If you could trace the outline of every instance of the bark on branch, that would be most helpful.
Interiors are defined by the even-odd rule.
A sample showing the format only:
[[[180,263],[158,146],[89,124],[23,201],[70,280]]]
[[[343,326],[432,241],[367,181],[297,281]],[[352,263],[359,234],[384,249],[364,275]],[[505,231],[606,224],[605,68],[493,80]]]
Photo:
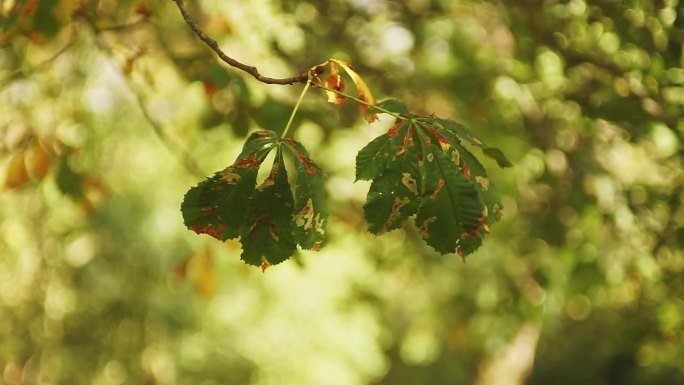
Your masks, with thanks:
[[[261,75],[256,67],[247,65],[232,58],[220,49],[217,42],[208,36],[204,32],[196,22],[191,18],[186,9],[183,0],[173,0],[177,5],[185,21],[197,36],[218,55],[221,60],[231,66],[246,72],[259,81],[267,84],[290,85],[297,83],[306,83],[309,75],[309,71],[305,71],[295,76],[286,78],[272,78]]]

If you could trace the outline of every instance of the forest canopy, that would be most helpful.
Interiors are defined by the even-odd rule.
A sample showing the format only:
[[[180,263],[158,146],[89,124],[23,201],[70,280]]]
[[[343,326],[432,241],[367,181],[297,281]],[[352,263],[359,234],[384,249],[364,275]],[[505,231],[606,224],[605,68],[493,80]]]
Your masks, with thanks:
[[[684,252],[684,148],[684,15],[679,1],[534,1],[479,2],[455,0],[221,1],[152,1],[2,0],[0,10],[0,383],[9,384],[426,384],[668,384],[684,382]],[[325,243],[315,232],[300,232],[286,250],[293,257],[262,272],[241,260],[249,233],[212,237],[206,222],[200,236],[189,230],[181,206],[188,190],[237,161],[252,139],[272,137],[273,150],[262,159],[268,167],[255,170],[254,181],[268,182],[271,164],[282,164],[287,173],[270,173],[278,194],[293,191],[292,202],[271,195],[259,198],[268,213],[293,205],[286,218],[325,198]],[[424,183],[411,158],[392,176],[382,168],[396,160],[373,157],[391,132],[403,132],[407,151],[438,156],[447,120],[488,144],[471,149],[487,179],[468,166],[475,190],[468,190],[463,164],[443,178],[473,195],[459,228],[484,240],[462,257],[463,239],[443,244],[426,237],[422,225],[432,216],[398,208],[402,221],[389,221],[395,207],[378,186],[410,180],[399,201],[415,188],[438,190],[440,177]],[[343,105],[325,86],[368,102],[341,63],[350,63],[382,110],[359,111],[359,103],[348,97]],[[331,67],[306,94],[301,92],[319,64],[334,57],[347,86],[327,81]],[[485,186],[496,186],[499,212],[481,210],[495,204],[483,196]],[[258,220],[263,213],[232,204],[228,213],[243,210]],[[241,69],[217,55],[218,50],[246,66]],[[293,79],[292,84],[269,84],[262,78]],[[321,177],[306,179],[312,160]],[[466,136],[450,137],[449,157],[457,144]],[[368,214],[368,206],[384,209],[382,218]],[[259,240],[254,265],[263,265]],[[378,112],[378,122],[363,118]]]

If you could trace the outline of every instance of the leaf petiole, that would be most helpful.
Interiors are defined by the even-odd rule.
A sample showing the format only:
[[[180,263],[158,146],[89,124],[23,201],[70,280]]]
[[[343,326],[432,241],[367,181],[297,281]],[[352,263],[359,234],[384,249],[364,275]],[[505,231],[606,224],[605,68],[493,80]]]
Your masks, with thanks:
[[[401,116],[401,115],[383,108],[377,105],[374,105],[355,97],[340,91],[321,85],[317,86],[324,90],[332,92],[338,94],[355,101],[361,104],[368,106],[369,108],[373,108],[384,113],[391,115],[399,119],[406,119],[406,117]]]
[[[312,81],[312,77],[309,77],[299,97],[291,114],[284,130],[281,136],[279,137],[284,138],[285,138],[287,134],[298,109],[302,101],[304,96],[308,90],[310,86]]]

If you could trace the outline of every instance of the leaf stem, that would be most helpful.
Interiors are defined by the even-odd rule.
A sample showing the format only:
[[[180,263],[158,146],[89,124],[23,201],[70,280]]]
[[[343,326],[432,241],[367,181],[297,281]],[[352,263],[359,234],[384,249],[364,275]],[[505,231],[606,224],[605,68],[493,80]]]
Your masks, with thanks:
[[[369,108],[373,108],[384,113],[391,115],[399,119],[407,119],[407,117],[402,116],[399,114],[388,110],[377,105],[374,105],[353,96],[337,90],[321,85],[318,88],[338,94],[355,101],[361,104],[368,106]]]
[[[290,116],[286,126],[281,136],[279,137],[284,138],[285,138],[288,132],[295,115],[302,101],[304,96],[308,90],[310,86],[312,81],[312,77],[309,77],[300,95]]]

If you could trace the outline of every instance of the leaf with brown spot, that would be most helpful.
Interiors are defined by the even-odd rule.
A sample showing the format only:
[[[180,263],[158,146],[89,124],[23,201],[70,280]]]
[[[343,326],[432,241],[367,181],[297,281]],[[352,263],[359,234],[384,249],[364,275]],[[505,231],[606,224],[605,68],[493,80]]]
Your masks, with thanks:
[[[338,65],[343,68],[352,80],[356,87],[358,94],[358,98],[372,106],[376,104],[376,102],[368,86],[359,74],[354,70],[350,64],[338,59],[330,59],[331,67],[336,63]],[[366,120],[370,123],[378,120],[376,113],[364,114],[369,108],[369,105],[360,104],[360,108]]]
[[[273,131],[259,131],[252,134],[247,140],[240,155],[236,159],[235,163],[218,172],[212,177],[201,182],[186,193],[181,208],[186,226],[193,231],[200,234],[207,234],[220,240],[225,240],[238,237],[246,210],[246,203],[253,192],[259,167],[267,155],[276,144],[277,136]]]
[[[293,209],[293,199],[283,158],[282,148],[278,147],[275,159],[269,175],[263,183],[256,190],[247,203],[247,210],[240,233],[241,242],[243,247],[241,258],[249,264],[257,266],[274,265],[284,261],[290,257],[296,249],[296,244],[293,233],[292,213]]]
[[[323,174],[319,167],[313,162],[305,148],[297,141],[285,138],[284,143],[295,159],[296,177],[293,214],[294,228],[294,235],[297,242],[303,249],[309,249],[318,250],[325,242],[328,218],[328,212],[325,194]]]
[[[326,80],[326,87],[341,92],[343,92],[345,88],[344,83],[342,77],[339,72],[337,66],[334,61],[330,63],[331,70],[330,74]],[[328,98],[328,102],[338,105],[345,103],[345,98],[343,95],[327,90],[326,89],[326,93]]]

